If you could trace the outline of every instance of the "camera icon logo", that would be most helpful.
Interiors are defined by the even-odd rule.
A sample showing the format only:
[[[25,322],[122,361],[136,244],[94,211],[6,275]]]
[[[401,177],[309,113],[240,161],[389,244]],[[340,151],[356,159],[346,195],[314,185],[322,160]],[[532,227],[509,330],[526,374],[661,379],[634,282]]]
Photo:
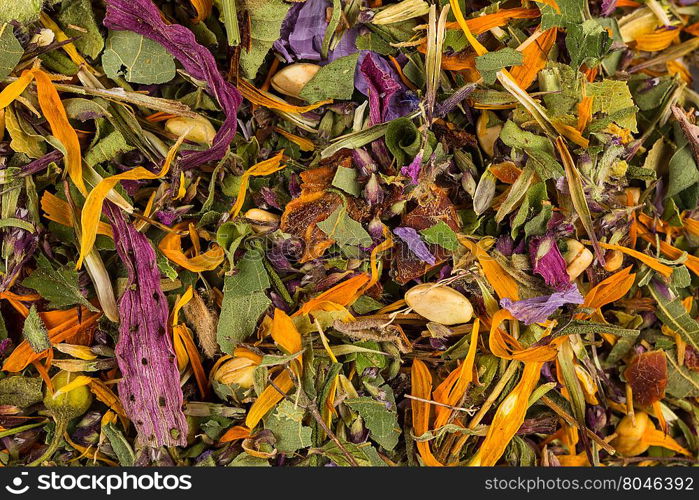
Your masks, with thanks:
[[[20,495],[25,493],[30,489],[29,485],[23,485],[23,476],[28,476],[28,472],[21,472],[19,476],[12,479],[12,485],[6,485],[5,488],[8,492],[16,495]]]

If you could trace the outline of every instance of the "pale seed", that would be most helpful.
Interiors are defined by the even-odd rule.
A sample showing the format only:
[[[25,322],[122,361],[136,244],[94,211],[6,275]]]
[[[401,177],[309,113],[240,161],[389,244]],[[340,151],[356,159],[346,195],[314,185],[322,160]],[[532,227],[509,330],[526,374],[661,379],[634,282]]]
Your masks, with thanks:
[[[405,293],[405,302],[417,313],[430,321],[444,325],[451,325],[467,323],[471,320],[473,313],[473,308],[469,300],[459,292],[447,286],[430,284],[416,285]]]
[[[318,65],[309,63],[296,63],[285,67],[279,71],[272,77],[271,82],[272,87],[277,91],[286,95],[298,98],[303,87],[313,78],[320,68]]]

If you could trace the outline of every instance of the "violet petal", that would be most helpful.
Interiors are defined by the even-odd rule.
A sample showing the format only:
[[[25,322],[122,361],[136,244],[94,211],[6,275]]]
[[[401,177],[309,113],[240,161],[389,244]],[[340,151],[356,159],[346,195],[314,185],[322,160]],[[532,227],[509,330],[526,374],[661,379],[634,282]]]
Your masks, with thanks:
[[[168,304],[160,286],[160,273],[156,263],[155,252],[148,239],[125,220],[117,207],[108,202],[104,207],[113,228],[116,250],[128,273],[128,283],[118,305],[120,321],[119,336],[115,351],[122,378],[118,386],[120,398],[128,417],[136,427],[140,444],[153,447],[186,445],[188,426],[182,410],[183,396],[174,350],[167,332]]]
[[[546,320],[560,307],[567,304],[582,304],[584,299],[575,284],[570,284],[566,290],[549,295],[514,301],[508,298],[501,299],[500,306],[506,309],[517,319],[528,325],[535,323],[540,323]]]
[[[436,262],[436,259],[429,250],[426,244],[422,240],[420,236],[415,229],[408,227],[396,227],[393,231],[400,239],[406,243],[410,251],[423,261],[433,266]]]

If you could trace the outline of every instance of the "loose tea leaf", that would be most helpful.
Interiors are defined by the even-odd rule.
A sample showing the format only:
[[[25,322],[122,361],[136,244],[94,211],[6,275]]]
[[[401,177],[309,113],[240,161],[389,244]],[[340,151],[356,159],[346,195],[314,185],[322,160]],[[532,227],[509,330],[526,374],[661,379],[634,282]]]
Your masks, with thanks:
[[[0,438],[0,466],[281,466],[285,467],[484,466],[689,466],[695,464],[699,367],[698,281],[699,271],[699,106],[694,79],[699,43],[699,10],[689,1],[542,0],[532,3],[389,0],[381,2],[230,0],[26,0],[0,7],[0,137],[0,254]]]

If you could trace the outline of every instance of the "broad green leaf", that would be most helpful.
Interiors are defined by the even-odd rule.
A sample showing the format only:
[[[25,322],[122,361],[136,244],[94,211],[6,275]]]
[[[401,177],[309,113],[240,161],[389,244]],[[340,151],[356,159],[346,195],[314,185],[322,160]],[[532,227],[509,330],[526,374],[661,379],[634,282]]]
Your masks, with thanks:
[[[334,99],[347,100],[351,98],[354,91],[354,74],[358,59],[359,53],[341,57],[322,67],[303,88],[300,93],[300,97],[311,103],[327,99]]]
[[[344,403],[361,416],[367,428],[370,432],[370,438],[385,449],[390,451],[397,445],[401,431],[397,419],[397,413],[394,405],[391,410],[387,408],[387,403],[375,400],[369,397],[359,397],[345,400]]]
[[[37,258],[37,268],[26,278],[22,281],[22,285],[28,288],[35,290],[44,298],[49,301],[49,305],[53,308],[63,308],[75,305],[81,305],[92,311],[97,311],[88,300],[84,297],[80,291],[78,283],[78,272],[74,269],[74,265],[68,264],[58,269],[54,269],[51,263],[43,254],[39,254]]]
[[[545,30],[555,26],[566,27],[575,24],[580,24],[584,22],[588,8],[586,4],[586,0],[556,0],[559,10],[555,9],[549,5],[540,4],[540,8],[542,15],[540,29]]]
[[[525,166],[518,178],[511,186],[508,194],[496,212],[495,220],[498,224],[513,210],[528,191],[535,176],[535,172],[533,168]]]
[[[374,447],[369,443],[358,444],[350,443],[340,439],[343,446],[356,462],[360,466],[386,467],[386,463],[382,459]],[[330,440],[323,447],[316,450],[337,465],[347,467],[352,465],[348,461],[346,456],[334,441]]]
[[[249,250],[239,263],[236,274],[226,277],[224,283],[224,293],[217,331],[217,341],[223,352],[231,354],[236,346],[254,332],[260,317],[272,303],[264,291],[271,285],[262,261],[263,257],[260,251]]]
[[[12,25],[4,24],[0,28],[0,80],[4,79],[9,75],[20,60],[24,52],[22,47],[14,35]],[[0,14],[0,18],[3,18],[2,14]],[[3,6],[0,11],[4,9]]]
[[[175,61],[163,46],[139,34],[129,31],[110,31],[102,58],[103,67],[107,76],[114,80],[122,77],[131,83],[150,84],[160,84],[165,83],[173,79],[176,73]]]
[[[0,24],[18,20],[21,23],[29,23],[36,20],[38,18],[45,0],[4,0],[0,8]]]
[[[554,331],[553,337],[558,337],[564,335],[571,335],[575,334],[584,335],[592,333],[607,333],[621,337],[635,337],[640,333],[639,330],[630,328],[624,328],[616,325],[582,320],[572,320],[568,322],[559,330]]]
[[[62,26],[64,31],[68,37],[74,38],[73,42],[81,53],[95,60],[104,47],[104,40],[99,30],[94,14],[90,0],[63,0],[60,10],[57,17]],[[78,30],[72,27],[72,25],[83,29]]]
[[[308,447],[312,445],[312,428],[303,425],[303,420],[305,415],[305,411],[290,401],[284,399],[276,408],[274,412],[265,419],[265,428],[272,431],[276,439],[275,447],[279,452],[286,453],[292,453],[300,449]]]
[[[275,41],[279,39],[281,26],[291,5],[281,0],[242,0],[241,4],[243,9],[247,10],[250,20],[250,46],[240,51],[240,68],[244,77],[250,79],[254,79],[258,72],[264,60]]]
[[[690,370],[683,366],[678,365],[676,358],[676,353],[673,349],[672,351],[666,351],[668,373],[666,390],[667,394],[677,398],[686,398],[699,397],[699,373]]]
[[[680,209],[692,209],[696,207],[698,194],[697,190],[697,186],[699,182],[699,170],[692,153],[692,149],[677,125],[674,136],[675,136],[677,148],[670,160],[668,164],[668,187],[665,197],[673,199]]]
[[[35,378],[19,376],[11,376],[0,380],[0,405],[9,405],[23,408],[39,402],[43,399],[42,387],[43,383],[39,377]]]
[[[587,96],[593,97],[592,110],[593,115],[596,113],[603,113],[609,115],[635,106],[628,86],[626,82],[622,80],[614,80],[604,79],[603,81],[594,83],[588,83],[585,88]],[[628,129],[632,132],[638,132],[635,113],[628,113],[614,121],[620,126]]]
[[[611,46],[612,40],[606,30],[594,19],[589,19],[580,24],[572,24],[568,27],[566,35],[566,47],[571,57],[571,65],[577,70],[584,62],[589,67],[594,67],[598,65],[601,58],[605,56]]]
[[[443,221],[439,221],[438,223],[426,229],[421,230],[420,233],[425,241],[428,243],[438,245],[447,250],[454,251],[460,248],[461,245],[458,240],[454,231]]]
[[[475,58],[476,69],[479,71],[485,83],[491,85],[496,81],[496,75],[499,70],[512,66],[521,65],[523,61],[523,56],[521,52],[511,48],[504,48],[494,52],[489,52],[481,56]]]
[[[39,315],[35,305],[32,305],[25,320],[23,328],[23,337],[30,345],[34,352],[39,353],[51,347],[46,328],[42,320]]]
[[[14,151],[25,154],[31,158],[39,158],[45,154],[45,140],[39,135],[31,132],[31,129],[23,118],[20,118],[15,112],[13,106],[8,106],[5,110],[5,125],[9,134],[12,139],[10,145]]]
[[[332,183],[333,186],[338,188],[351,195],[357,197],[362,193],[357,179],[358,175],[356,169],[338,166],[334,177]]]
[[[114,130],[100,140],[91,148],[85,153],[84,158],[85,162],[90,166],[94,166],[98,164],[112,160],[120,154],[133,150],[135,148],[127,143],[122,134],[118,130]]]
[[[531,165],[542,180],[546,180],[563,176],[565,172],[563,168],[553,155],[554,152],[553,147],[549,139],[523,130],[516,124],[512,121],[507,121],[503,127],[499,138],[508,146],[521,149],[529,156],[527,165]]]
[[[358,246],[367,247],[371,245],[372,241],[371,237],[362,226],[361,224],[350,217],[345,206],[340,204],[329,217],[316,225],[325,233],[328,238],[333,239],[343,250],[349,256],[357,254],[356,249]]]

